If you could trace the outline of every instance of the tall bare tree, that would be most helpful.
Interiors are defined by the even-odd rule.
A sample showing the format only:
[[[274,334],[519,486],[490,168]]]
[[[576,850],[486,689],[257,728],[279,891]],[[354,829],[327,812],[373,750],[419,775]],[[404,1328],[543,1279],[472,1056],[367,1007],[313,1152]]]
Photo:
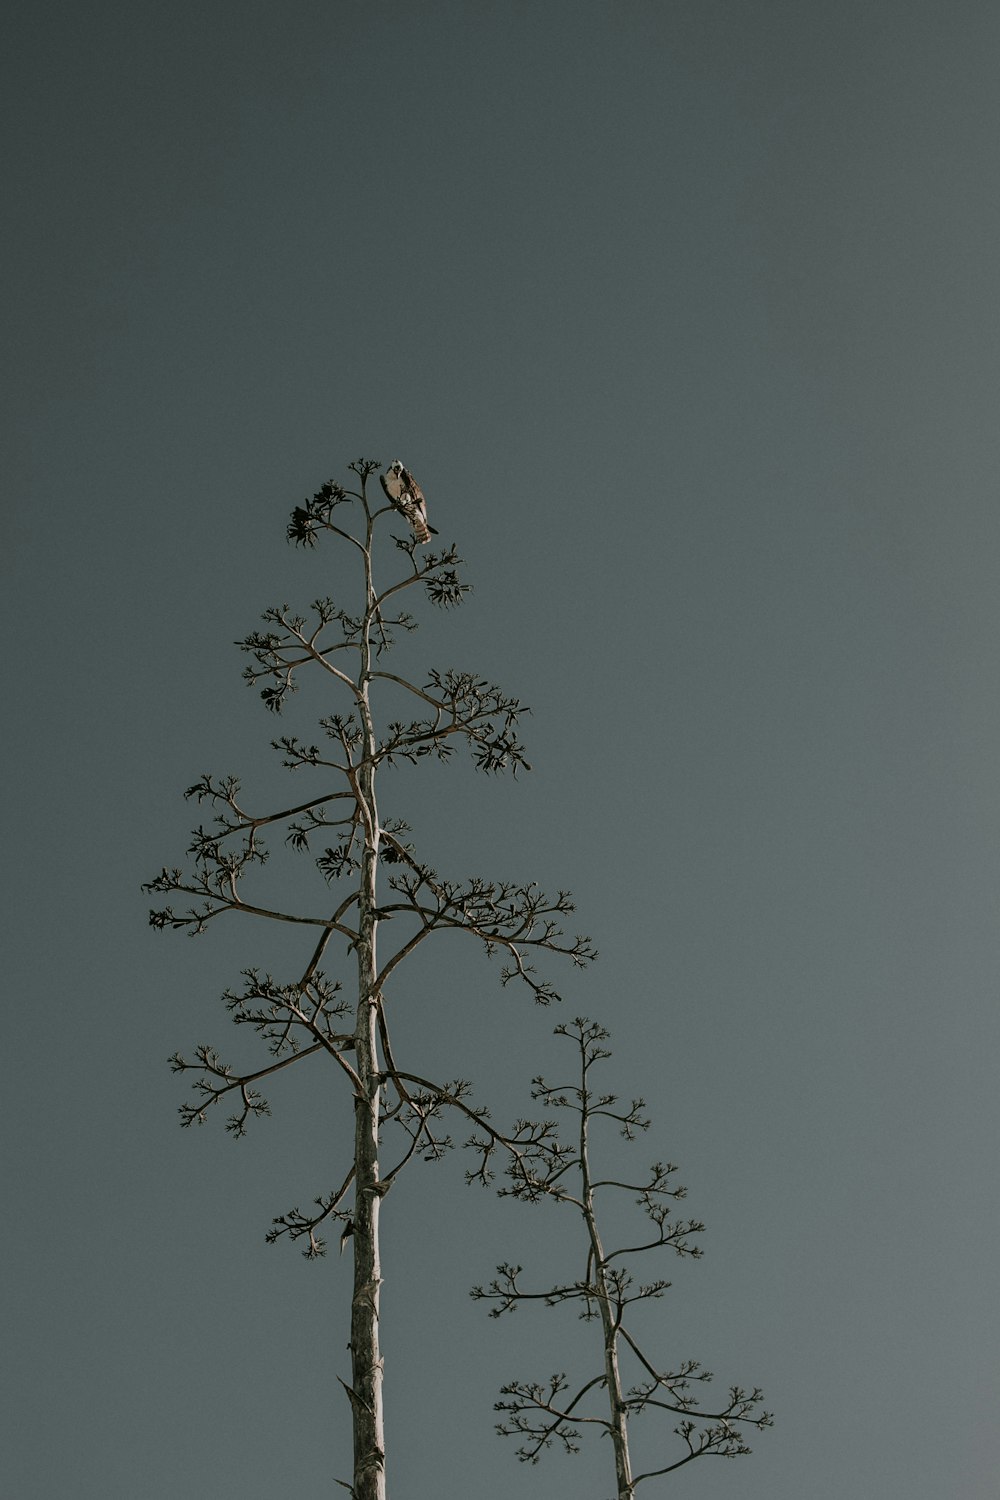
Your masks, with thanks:
[[[582,966],[596,955],[587,936],[566,937],[561,920],[574,909],[566,891],[548,897],[537,885],[443,878],[418,858],[404,822],[382,818],[377,797],[378,776],[396,762],[448,757],[456,744],[465,744],[479,770],[490,773],[528,768],[517,732],[522,705],[495,686],[463,670],[431,670],[419,684],[386,670],[383,663],[399,631],[414,630],[416,621],[399,604],[414,589],[438,607],[458,606],[467,592],[455,547],[431,553],[425,514],[410,495],[386,504],[370,494],[376,460],[351,463],[356,489],[329,482],[292,514],[287,536],[304,547],[330,540],[354,555],[361,577],[360,605],[352,610],[323,597],[303,617],[284,605],[266,610],[264,626],[238,643],[250,659],[244,675],[273,713],[280,714],[304,670],[320,673],[331,693],[331,711],[320,720],[321,744],[286,734],[272,742],[285,767],[314,781],[308,797],[265,812],[247,806],[237,778],[204,775],[186,794],[214,811],[211,824],[193,832],[190,869],[165,868],[144,889],[195,898],[183,912],[166,905],[150,912],[152,926],[201,933],[220,916],[230,913],[302,927],[306,946],[301,967],[289,982],[247,968],[241,988],[224,996],[233,1020],[259,1033],[271,1060],[249,1071],[236,1070],[211,1046],[171,1058],[175,1071],[193,1073],[194,1101],[182,1106],[182,1124],[203,1123],[216,1105],[236,1103],[226,1128],[242,1137],[250,1119],[270,1112],[260,1084],[310,1056],[322,1055],[354,1099],[354,1149],[338,1189],[315,1200],[315,1213],[292,1209],[274,1220],[268,1239],[304,1239],[307,1257],[321,1256],[331,1223],[353,1247],[354,1273],[350,1318],[350,1401],[355,1449],[349,1489],[356,1500],[385,1500],[383,1369],[379,1331],[380,1287],[379,1210],[404,1164],[415,1157],[437,1158],[450,1143],[438,1124],[444,1109],[456,1110],[473,1122],[480,1139],[520,1154],[531,1137],[506,1142],[472,1101],[467,1083],[430,1080],[398,1067],[390,1034],[393,988],[401,965],[427,940],[458,929],[502,961],[501,981],[522,983],[539,1003],[558,998],[550,982],[536,973],[532,959],[539,952],[561,954]],[[337,898],[305,913],[280,889],[269,889],[265,835],[278,834],[292,850],[309,851]],[[394,538],[402,569],[386,583],[376,576],[376,532],[403,516],[411,534]],[[390,1124],[401,1130],[400,1148],[388,1168],[383,1163],[383,1129]],[[379,931],[391,917],[397,938],[382,951]],[[327,977],[330,961],[339,963],[342,977]],[[353,965],[357,977],[348,983],[343,965]]]
[[[727,1400],[713,1411],[701,1411],[695,1390],[713,1378],[698,1360],[684,1359],[669,1369],[657,1364],[632,1324],[635,1306],[662,1297],[671,1284],[660,1276],[642,1284],[634,1279],[623,1258],[667,1250],[681,1257],[700,1258],[702,1251],[694,1239],[706,1226],[695,1219],[672,1219],[673,1205],[686,1197],[686,1188],[674,1182],[677,1167],[657,1160],[640,1179],[595,1176],[593,1126],[611,1123],[629,1142],[649,1126],[641,1097],[624,1106],[613,1093],[596,1093],[590,1077],[593,1067],[612,1055],[604,1045],[610,1034],[597,1023],[579,1017],[555,1032],[576,1046],[576,1068],[571,1082],[550,1084],[540,1075],[533,1080],[532,1097],[545,1108],[576,1116],[571,1139],[562,1139],[553,1122],[519,1121],[505,1143],[504,1168],[509,1184],[499,1192],[534,1204],[547,1198],[576,1212],[580,1226],[580,1275],[537,1289],[523,1285],[521,1265],[502,1263],[489,1287],[475,1286],[472,1296],[492,1303],[491,1316],[498,1317],[528,1302],[553,1307],[569,1303],[600,1329],[600,1358],[575,1382],[560,1373],[543,1380],[515,1381],[501,1388],[499,1434],[519,1438],[518,1458],[533,1463],[555,1442],[569,1453],[578,1451],[583,1429],[612,1438],[618,1500],[634,1500],[639,1486],[705,1456],[734,1457],[749,1454],[745,1431],[770,1427],[773,1418],[762,1406],[762,1391],[730,1386]],[[643,1413],[659,1411],[681,1417],[673,1432],[680,1441],[680,1454],[634,1475],[628,1424]],[[605,1198],[623,1194],[640,1210],[635,1236],[624,1244],[603,1242],[608,1214],[598,1212]],[[498,1142],[480,1136],[481,1176],[485,1179]],[[623,1230],[627,1216],[616,1210],[612,1217],[616,1227]],[[634,1382],[626,1386],[625,1365],[634,1370]]]

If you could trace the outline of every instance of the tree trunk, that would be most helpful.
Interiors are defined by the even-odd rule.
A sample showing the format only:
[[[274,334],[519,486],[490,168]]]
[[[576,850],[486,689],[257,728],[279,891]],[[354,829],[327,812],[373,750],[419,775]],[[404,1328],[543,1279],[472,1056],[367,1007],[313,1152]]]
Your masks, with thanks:
[[[351,1395],[354,1441],[354,1500],[385,1500],[385,1462],[382,1396],[383,1366],[379,1341],[380,1264],[379,1249],[379,1213],[382,1189],[379,1179],[379,1130],[380,1090],[376,1049],[377,999],[373,991],[376,968],[371,922],[368,933],[359,943],[359,999],[355,1039],[357,1069],[365,1093],[355,1100],[354,1282],[351,1319],[352,1384]],[[374,863],[366,850],[365,864]]]
[[[635,1488],[632,1477],[626,1418],[618,1359],[617,1329],[601,1239],[597,1225],[590,1174],[587,1107],[585,1100],[581,1115],[580,1159],[583,1182],[582,1202],[590,1241],[595,1283],[603,1330],[605,1379],[611,1415],[611,1430],[615,1459],[618,1500],[634,1500]],[[586,1071],[583,1082],[586,1088]]]
[[[379,851],[379,829],[375,787],[376,738],[369,700],[371,657],[370,634],[376,608],[371,576],[370,525],[366,563],[367,609],[360,644],[361,656],[357,699],[362,731],[362,754],[354,787],[363,823],[364,849],[360,874],[357,947],[359,988],[355,1031],[356,1065],[363,1092],[355,1100],[354,1283],[351,1322],[352,1387],[350,1392],[354,1440],[354,1500],[386,1500],[383,1407],[383,1367],[379,1339],[380,1272],[379,1216],[382,1188],[379,1172],[379,1131],[381,1092],[377,1046],[378,1009],[376,943],[377,872]]]

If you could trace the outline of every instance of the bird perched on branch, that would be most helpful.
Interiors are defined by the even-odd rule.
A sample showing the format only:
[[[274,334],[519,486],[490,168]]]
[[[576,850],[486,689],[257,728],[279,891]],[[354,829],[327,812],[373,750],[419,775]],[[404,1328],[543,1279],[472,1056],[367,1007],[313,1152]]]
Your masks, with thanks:
[[[425,544],[437,531],[428,525],[424,494],[410,472],[400,461],[396,459],[379,479],[387,497],[410,525],[416,544]]]

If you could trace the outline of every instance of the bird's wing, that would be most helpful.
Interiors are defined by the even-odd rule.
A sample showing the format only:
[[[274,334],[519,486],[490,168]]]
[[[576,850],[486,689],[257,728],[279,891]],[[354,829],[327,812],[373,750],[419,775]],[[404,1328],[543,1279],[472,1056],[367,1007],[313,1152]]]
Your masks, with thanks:
[[[426,508],[426,501],[422,490],[415,480],[411,472],[404,468],[402,472],[401,477],[404,487],[413,503],[423,512]]]
[[[402,491],[400,477],[393,473],[379,475],[382,487],[387,497],[395,504],[399,501]]]

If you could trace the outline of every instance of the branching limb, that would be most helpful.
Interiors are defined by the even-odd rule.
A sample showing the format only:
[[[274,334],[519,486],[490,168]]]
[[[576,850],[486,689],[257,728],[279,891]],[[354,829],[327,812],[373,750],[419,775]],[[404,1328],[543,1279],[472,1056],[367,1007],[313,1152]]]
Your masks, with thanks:
[[[494,1410],[509,1414],[507,1419],[495,1427],[499,1435],[528,1438],[516,1452],[522,1462],[537,1463],[542,1451],[558,1440],[566,1453],[578,1453],[581,1434],[572,1421],[609,1431],[609,1424],[600,1417],[582,1417],[573,1410],[591,1389],[603,1384],[602,1377],[598,1376],[584,1384],[569,1401],[555,1405],[556,1397],[569,1388],[564,1374],[554,1374],[546,1386],[535,1382],[513,1382],[501,1388],[501,1394],[510,1399],[495,1403]],[[542,1420],[533,1419],[533,1413],[538,1413]]]
[[[303,1058],[321,1047],[318,1044],[247,1075],[234,1075],[232,1067],[224,1063],[215,1049],[207,1045],[196,1047],[194,1062],[189,1062],[178,1052],[169,1059],[172,1072],[199,1070],[203,1076],[193,1081],[192,1088],[203,1098],[200,1105],[183,1105],[179,1107],[182,1126],[205,1123],[209,1109],[235,1090],[239,1091],[243,1107],[241,1112],[230,1116],[226,1127],[235,1137],[246,1135],[246,1122],[250,1115],[262,1116],[271,1114],[269,1103],[253,1086],[258,1081]]]
[[[347,1235],[347,1227],[352,1223],[350,1213],[341,1207],[346,1194],[354,1181],[355,1171],[352,1166],[339,1189],[314,1200],[319,1212],[315,1214],[303,1214],[297,1207],[274,1219],[272,1228],[265,1237],[267,1243],[274,1243],[283,1236],[296,1240],[307,1234],[309,1243],[303,1252],[305,1258],[313,1260],[324,1256],[326,1252],[326,1241],[316,1233],[319,1226],[330,1218],[343,1223]]]
[[[246,985],[240,995],[227,990],[223,998],[236,1024],[250,1024],[266,1042],[270,1051],[276,1056],[298,1048],[298,1031],[304,1031],[319,1044],[342,1050],[353,1046],[353,1034],[345,1034],[343,1022],[350,1014],[349,1002],[337,998],[341,991],[340,983],[329,983],[322,974],[314,974],[308,982],[283,985],[251,968],[242,971]]]
[[[362,1088],[357,1073],[343,1054],[354,1047],[354,1036],[335,1026],[349,1010],[345,1003],[335,999],[340,988],[315,973],[308,984],[280,985],[252,968],[244,971],[245,987],[241,994],[226,990],[223,999],[235,1022],[250,1025],[263,1037],[277,1061],[264,1068],[239,1074],[209,1045],[198,1046],[192,1063],[177,1052],[170,1060],[173,1072],[196,1070],[202,1075],[191,1086],[201,1098],[199,1103],[181,1105],[182,1125],[204,1124],[209,1109],[237,1089],[244,1105],[240,1114],[231,1116],[226,1126],[235,1136],[245,1136],[248,1117],[270,1115],[270,1106],[254,1085],[295,1061],[322,1050],[329,1054],[347,1075],[355,1092]],[[302,1032],[311,1040],[304,1047],[298,1038]]]
[[[569,941],[555,918],[576,910],[569,893],[561,890],[551,899],[534,882],[524,885],[473,878],[464,883],[441,880],[431,869],[418,863],[407,846],[386,831],[384,836],[407,871],[390,879],[389,886],[402,900],[379,907],[382,918],[401,912],[416,916],[423,930],[463,930],[478,939],[490,957],[500,947],[511,960],[500,973],[503,986],[515,977],[527,984],[540,1004],[560,999],[551,982],[536,980],[534,967],[524,961],[523,948],[538,948],[570,957],[576,967],[584,967],[598,956],[590,937],[579,935]],[[383,968],[381,978],[383,982],[408,950],[401,949]]]
[[[498,1304],[490,1309],[489,1316],[495,1319],[507,1312],[513,1312],[521,1302],[539,1301],[546,1306],[554,1306],[561,1302],[575,1300],[591,1300],[594,1295],[594,1287],[587,1283],[575,1283],[555,1286],[541,1291],[527,1291],[519,1285],[518,1278],[523,1269],[520,1265],[501,1264],[497,1268],[497,1275],[486,1287],[476,1286],[471,1289],[471,1298]]]
[[[763,1430],[773,1425],[773,1414],[759,1409],[763,1393],[758,1389],[748,1392],[736,1386],[730,1388],[730,1402],[724,1410],[707,1418],[709,1424],[699,1430],[696,1421],[684,1419],[673,1431],[684,1443],[687,1451],[680,1459],[656,1469],[648,1470],[635,1477],[634,1485],[676,1470],[697,1458],[707,1456],[730,1458],[750,1455],[752,1450],[735,1423]]]
[[[421,757],[432,753],[444,760],[450,753],[449,738],[456,736],[467,740],[477,768],[490,772],[530,769],[516,732],[519,716],[530,711],[515,699],[507,697],[498,687],[467,673],[449,671],[444,673],[432,672],[428,683],[423,689],[390,672],[375,672],[372,677],[393,682],[427,704],[434,711],[431,715],[405,723],[400,721],[390,723],[388,736],[379,746],[379,757],[391,764],[399,757],[414,763]]]
[[[244,914],[297,925],[311,926],[339,932],[352,943],[357,940],[357,931],[339,921],[324,917],[312,917],[265,907],[243,901],[237,893],[235,872],[223,869],[211,877],[205,872],[187,880],[180,869],[170,870],[164,868],[154,880],[143,885],[142,890],[153,893],[174,891],[206,897],[204,905],[177,915],[171,906],[150,910],[149,924],[156,929],[189,929],[192,936],[202,934],[209,922],[226,911],[238,911]]]

